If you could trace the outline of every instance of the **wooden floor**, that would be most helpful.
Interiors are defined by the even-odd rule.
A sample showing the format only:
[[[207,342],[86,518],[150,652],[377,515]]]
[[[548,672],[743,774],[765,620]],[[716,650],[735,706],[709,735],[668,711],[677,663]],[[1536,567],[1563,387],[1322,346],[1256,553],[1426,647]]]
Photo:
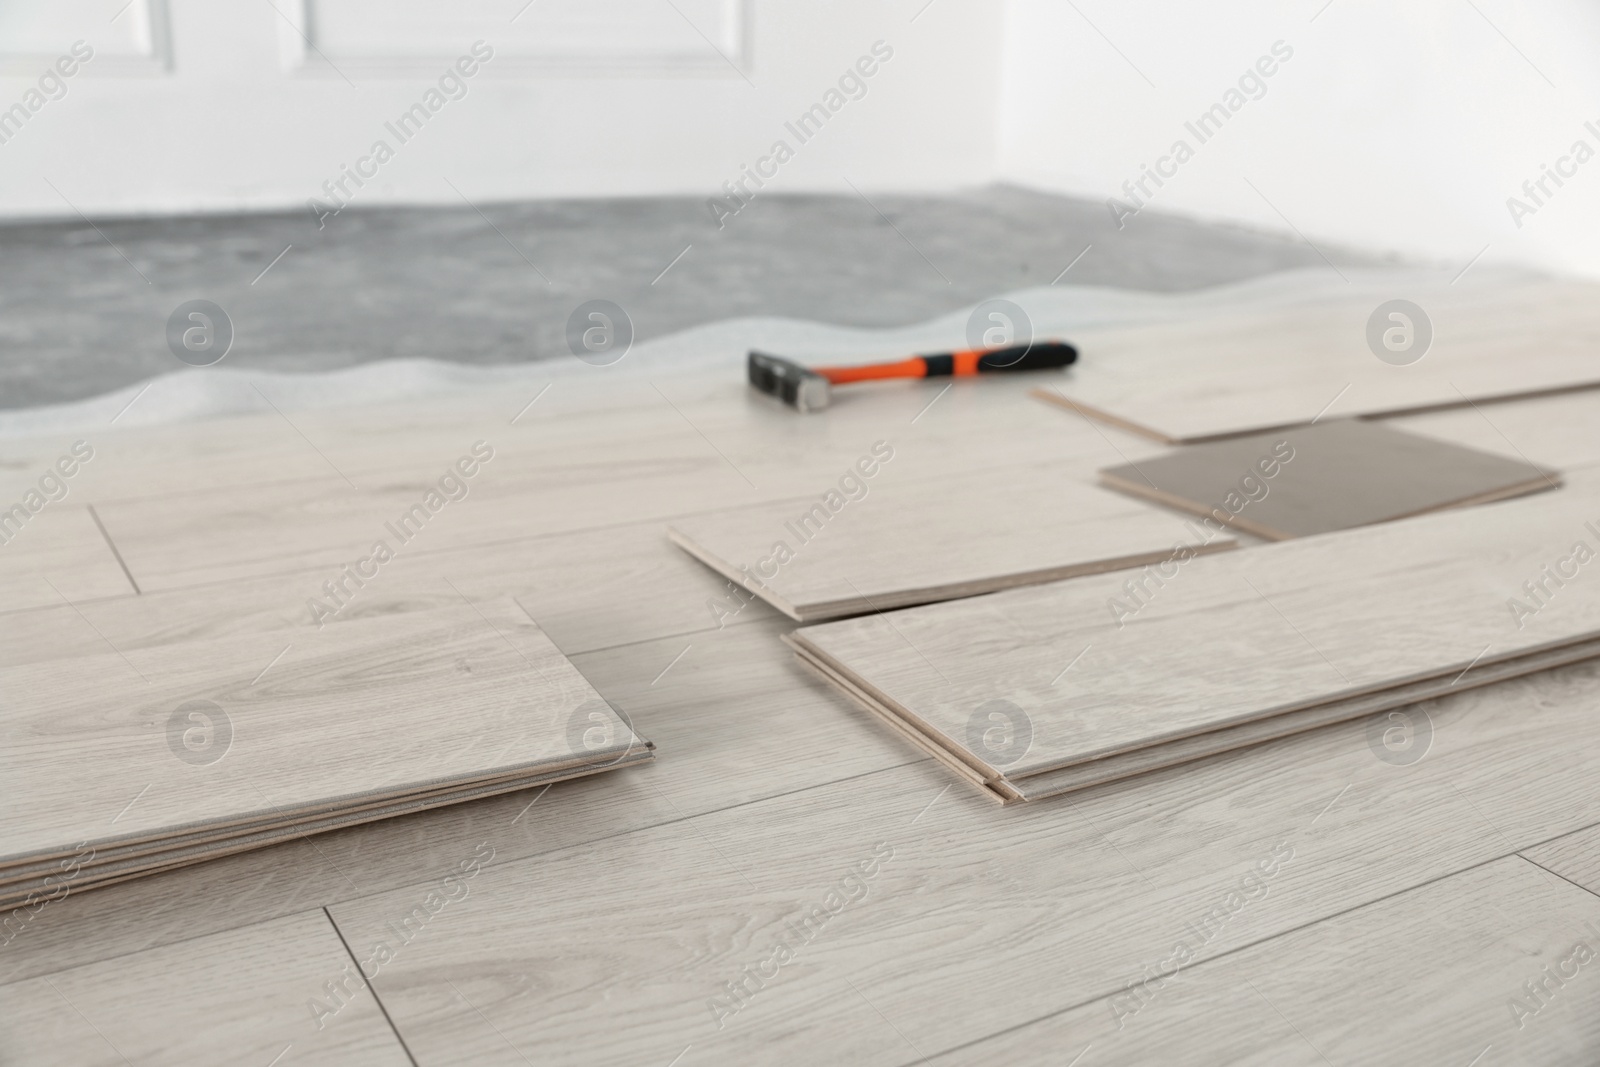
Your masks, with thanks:
[[[1591,1064],[1600,1058],[1600,664],[1564,668],[1408,708],[1409,749],[1385,749],[1361,720],[1052,800],[1002,809],[801,668],[780,638],[797,625],[760,601],[729,601],[728,583],[666,540],[674,517],[821,494],[879,439],[896,449],[877,481],[986,470],[1001,485],[1011,465],[1066,460],[1090,470],[1155,454],[1160,446],[1026,397],[1027,381],[865,387],[809,419],[751,400],[738,378],[594,376],[559,380],[541,399],[498,392],[406,408],[304,412],[98,434],[69,491],[0,552],[8,596],[0,616],[0,662],[72,666],[80,657],[280,628],[477,440],[491,442],[495,458],[371,583],[419,590],[417,606],[514,596],[582,673],[658,747],[654,764],[333,832],[24,908],[0,919],[0,1063],[494,1064],[927,1063]],[[1407,416],[1397,426],[1567,471],[1600,464],[1600,391]],[[0,500],[16,500],[73,441],[0,441]],[[835,520],[867,519],[871,495]]]

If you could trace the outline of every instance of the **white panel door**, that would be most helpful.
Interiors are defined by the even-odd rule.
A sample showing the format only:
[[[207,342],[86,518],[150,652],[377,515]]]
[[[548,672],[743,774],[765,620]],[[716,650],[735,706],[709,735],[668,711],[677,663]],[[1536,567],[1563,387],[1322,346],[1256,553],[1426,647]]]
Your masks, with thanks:
[[[308,61],[314,64],[320,57],[341,67],[369,68],[435,64],[476,39],[488,38],[501,62],[496,69],[641,67],[691,70],[721,65],[725,58],[739,63],[744,49],[743,0],[459,0],[444,5],[434,0],[306,0],[303,12]]]

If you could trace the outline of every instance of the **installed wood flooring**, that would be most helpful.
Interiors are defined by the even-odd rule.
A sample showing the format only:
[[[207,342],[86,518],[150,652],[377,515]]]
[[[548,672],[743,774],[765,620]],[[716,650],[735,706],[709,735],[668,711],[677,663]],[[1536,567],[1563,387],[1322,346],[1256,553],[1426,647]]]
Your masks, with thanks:
[[[664,380],[649,388],[561,383],[512,425],[528,398],[495,396],[407,411],[324,412],[105,435],[67,502],[92,504],[136,583],[67,596],[84,616],[44,599],[4,605],[0,662],[13,669],[70,671],[111,644],[136,660],[176,640],[263,641],[480,438],[497,455],[351,605],[352,620],[512,595],[601,694],[658,746],[654,764],[339,830],[22,908],[0,916],[0,1062],[314,1062],[472,1064],[1071,1062],[1291,1062],[1592,1063],[1599,1052],[1600,962],[1549,988],[1520,1020],[1510,1004],[1584,941],[1600,950],[1600,867],[1592,860],[1600,817],[1598,666],[1565,667],[1406,709],[1414,744],[1399,754],[1371,742],[1371,721],[1354,721],[1031,805],[999,808],[801,668],[780,638],[795,626],[759,601],[720,615],[727,583],[665,540],[668,521],[700,512],[820,494],[875,440],[890,439],[910,474],[993,469],[1027,458],[1110,466],[1155,453],[1150,443],[1025,398],[1026,381],[865,387],[820,420],[748,402],[738,381]],[[1572,428],[1600,416],[1600,394],[1480,405],[1492,423],[1452,411],[1443,437],[1573,470],[1600,459]],[[50,441],[0,443],[22,473],[64,446]],[[1195,957],[1160,989],[1154,981],[1186,937]],[[206,610],[164,611],[165,596],[208,599]]]
[[[1394,301],[1393,283],[1361,278],[1339,297],[1277,303],[1224,303],[1206,314],[1161,322],[1085,329],[1073,335],[1084,359],[1082,372],[1065,383],[1036,390],[1040,399],[1168,443],[1193,442],[1312,422],[1322,416],[1389,415],[1600,385],[1592,358],[1600,333],[1593,283],[1482,278],[1453,287],[1444,282],[1406,285],[1414,301]],[[1400,351],[1387,350],[1384,330],[1402,330],[1392,339]],[[1387,309],[1389,303],[1409,304],[1395,312]]]

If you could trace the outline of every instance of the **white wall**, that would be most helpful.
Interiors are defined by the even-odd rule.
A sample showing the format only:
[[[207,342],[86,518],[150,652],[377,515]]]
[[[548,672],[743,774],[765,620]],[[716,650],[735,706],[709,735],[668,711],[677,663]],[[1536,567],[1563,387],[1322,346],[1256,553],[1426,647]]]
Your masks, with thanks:
[[[5,0],[0,6],[0,112],[18,102],[40,105],[0,146],[0,217],[302,207],[385,139],[395,153],[360,190],[345,179],[354,203],[460,203],[452,184],[473,201],[533,197],[713,193],[784,139],[795,152],[768,188],[787,190],[940,190],[1005,180],[1136,206],[1122,188],[1185,139],[1194,153],[1163,186],[1134,191],[1154,208],[1434,259],[1448,270],[1475,257],[1600,274],[1600,157],[1535,203],[1520,188],[1582,139],[1600,153],[1600,11],[1583,0],[1242,0],[1202,4],[1174,0],[538,0]],[[385,129],[481,38],[496,56],[405,145]],[[804,145],[783,125],[817,102],[880,39],[895,55]],[[1186,128],[1279,41],[1293,53],[1204,145]],[[57,100],[27,94],[77,39],[96,50]],[[1514,194],[1537,209],[1516,225],[1505,203]]]
[[[987,181],[992,174],[1001,21],[984,0],[877,0],[535,0],[136,0],[118,15],[125,0],[7,0],[0,8],[0,111],[21,101],[75,39],[87,41],[96,54],[0,148],[0,215],[61,215],[300,207],[385,138],[395,154],[353,197],[355,203],[460,203],[449,182],[472,200],[675,193],[709,195],[784,138],[796,152],[769,188],[945,189]],[[449,64],[482,38],[496,53],[466,84],[467,96],[445,103],[415,139],[403,144],[383,127],[422,98]],[[817,102],[881,39],[894,53],[813,139],[802,145],[783,125]]]
[[[1461,267],[1488,245],[1482,262],[1509,260],[1600,275],[1600,157],[1582,167],[1517,227],[1505,201],[1582,139],[1600,152],[1600,10],[1581,0],[1284,0],[1198,4],[1182,0],[1009,0],[999,117],[998,174],[1022,183],[1098,198],[1125,197],[1120,187],[1185,137],[1196,152],[1149,200],[1151,207],[1282,230],[1297,229],[1312,239],[1400,251]],[[1294,53],[1268,81],[1263,97],[1246,102],[1215,137],[1201,145],[1182,125],[1210,107],[1279,39]]]

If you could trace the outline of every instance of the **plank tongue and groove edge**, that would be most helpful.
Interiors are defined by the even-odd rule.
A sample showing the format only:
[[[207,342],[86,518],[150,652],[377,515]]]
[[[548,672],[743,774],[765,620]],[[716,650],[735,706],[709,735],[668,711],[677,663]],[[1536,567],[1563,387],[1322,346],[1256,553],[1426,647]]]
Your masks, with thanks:
[[[1574,473],[1567,490],[1197,559],[1157,581],[1101,575],[802,628],[789,638],[807,657],[991,783],[1004,779],[1020,792],[1032,778],[1342,702],[1362,713],[1373,710],[1362,698],[1435,681],[1447,692],[1473,672],[1551,653],[1561,662],[1586,654],[1582,645],[1600,638],[1600,583],[1586,582],[1580,568],[1600,544],[1600,471]],[[997,750],[986,731],[995,723],[1012,732]]]
[[[269,843],[290,827],[301,833],[479,795],[516,781],[537,784],[649,759],[649,746],[599,694],[510,597],[481,604],[465,602],[314,627],[241,634],[84,656],[67,672],[54,660],[0,669],[0,777],[9,785],[0,798],[0,880],[26,888],[52,864],[66,864],[81,883],[194,854],[195,847],[235,851],[245,842]]]
[[[820,484],[816,495],[674,519],[666,531],[672,541],[716,571],[798,621],[812,621],[961,597],[1067,577],[1161,563],[1179,554],[1214,552],[1236,547],[1232,538],[1090,484],[1094,472],[1086,460],[1012,466],[912,480],[899,479],[891,462],[850,472],[839,485]]]
[[[1600,287],[1584,282],[1497,279],[1456,286],[1410,278],[1397,293],[1393,282],[1356,281],[1349,295],[1314,298],[1152,324],[1083,329],[1073,336],[1084,357],[1065,382],[1032,391],[1037,397],[1095,419],[1168,443],[1190,443],[1308,423],[1325,414],[1340,416],[1416,412],[1600,385],[1600,370],[1592,356],[1600,344]],[[1422,309],[1424,322],[1410,311],[1412,343],[1425,348],[1394,353],[1395,360],[1415,359],[1400,366],[1380,359],[1369,342],[1369,323],[1376,317],[1381,329],[1404,324],[1387,318],[1380,307],[1401,296]]]

